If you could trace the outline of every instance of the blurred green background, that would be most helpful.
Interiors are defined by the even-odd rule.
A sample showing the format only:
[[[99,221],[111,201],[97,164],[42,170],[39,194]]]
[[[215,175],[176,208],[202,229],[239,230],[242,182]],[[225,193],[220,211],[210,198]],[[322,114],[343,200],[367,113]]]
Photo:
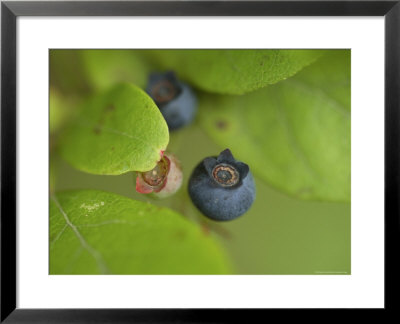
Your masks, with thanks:
[[[87,98],[121,81],[128,81],[144,89],[149,71],[163,71],[174,68],[176,63],[168,59],[168,53],[161,51],[98,51],[101,55],[90,55],[96,51],[67,50],[50,50],[50,77],[51,191],[56,192],[72,189],[98,189],[115,193],[136,200],[149,202],[154,205],[171,208],[201,228],[206,227],[210,229],[209,233],[226,252],[232,266],[232,273],[237,274],[351,274],[350,223],[350,203],[339,194],[337,199],[326,199],[296,196],[289,189],[281,189],[272,176],[272,183],[268,181],[268,174],[261,176],[255,175],[257,197],[251,209],[244,215],[233,221],[227,222],[214,222],[207,219],[198,212],[191,202],[187,192],[187,183],[191,172],[197,163],[207,156],[216,155],[230,145],[222,145],[235,139],[214,137],[211,131],[207,131],[206,118],[197,118],[193,124],[170,134],[168,151],[177,155],[183,167],[184,181],[182,188],[173,196],[161,200],[135,192],[135,171],[116,176],[94,175],[77,170],[62,159],[59,153],[58,144],[68,123],[75,118],[82,102]],[[194,82],[190,71],[185,74],[178,71],[178,75],[194,87],[198,95],[206,97],[208,82],[202,83],[202,78],[207,78],[207,72]],[[286,82],[284,77],[280,80],[271,80],[264,84],[257,84],[257,88],[269,87],[269,84]],[[346,174],[347,187],[342,190],[335,188],[338,192],[350,191],[350,176]],[[257,90],[250,87],[231,90],[246,93]],[[222,87],[215,92],[222,96],[228,91]],[[350,157],[339,162],[348,164],[343,168],[350,168]],[[239,154],[240,159],[252,166],[252,162]],[[229,93],[230,96],[241,96],[241,93]],[[221,81],[214,77],[216,85]],[[318,138],[317,132],[310,137]],[[350,83],[344,85],[350,90]],[[206,65],[202,65],[203,70],[207,70]],[[334,70],[335,66],[327,65]],[[185,66],[181,57],[181,65]],[[215,71],[210,74],[219,75]],[[320,96],[320,92],[312,95]],[[50,258],[58,257],[51,254]],[[329,147],[323,148],[329,151]]]

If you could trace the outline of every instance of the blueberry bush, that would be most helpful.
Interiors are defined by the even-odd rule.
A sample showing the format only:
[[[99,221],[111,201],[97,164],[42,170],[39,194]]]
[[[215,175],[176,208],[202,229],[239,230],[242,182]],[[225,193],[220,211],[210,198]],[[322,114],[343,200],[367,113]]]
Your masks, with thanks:
[[[50,195],[49,249],[50,274],[350,274],[351,97],[350,50],[261,50],[50,50]],[[217,156],[226,149],[232,152],[240,173],[225,167],[219,170],[227,184],[234,175],[249,174],[252,194],[246,188],[234,191],[230,187],[210,192],[207,185],[194,188],[189,180],[194,171],[210,174],[215,168],[205,169],[198,162]],[[225,199],[220,211],[206,207],[211,199]],[[227,222],[218,222],[230,218],[229,210],[232,206],[245,212]],[[249,206],[244,209],[239,201],[244,197]]]

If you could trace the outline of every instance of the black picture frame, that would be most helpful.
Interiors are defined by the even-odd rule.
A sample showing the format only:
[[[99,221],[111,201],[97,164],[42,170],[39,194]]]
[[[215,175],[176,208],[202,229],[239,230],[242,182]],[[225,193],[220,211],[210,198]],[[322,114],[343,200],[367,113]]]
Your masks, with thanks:
[[[385,22],[385,305],[384,309],[376,309],[378,317],[398,309],[395,296],[399,285],[399,267],[395,265],[400,252],[399,245],[400,219],[399,215],[400,143],[400,0],[394,1],[146,1],[64,1],[31,1],[27,2],[5,1],[1,3],[1,318],[1,322],[10,323],[116,323],[171,322],[175,323],[224,322],[248,322],[266,316],[266,312],[277,311],[269,309],[235,309],[231,310],[225,309],[90,309],[16,309],[16,162],[16,39],[17,35],[16,20],[18,16],[384,16]],[[242,320],[243,315],[248,320]]]

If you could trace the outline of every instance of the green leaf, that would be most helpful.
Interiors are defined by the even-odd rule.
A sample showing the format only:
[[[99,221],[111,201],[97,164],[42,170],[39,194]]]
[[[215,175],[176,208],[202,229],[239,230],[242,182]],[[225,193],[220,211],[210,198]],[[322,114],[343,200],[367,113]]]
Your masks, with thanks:
[[[63,104],[63,103],[59,95],[56,90],[52,89],[50,89],[49,102],[49,125],[50,133],[54,133],[55,132],[62,127],[63,124],[67,116],[68,110]]]
[[[318,57],[322,55],[323,51],[318,50],[232,50],[220,49],[222,50],[152,50],[146,51],[146,55],[153,58],[153,63],[158,64],[160,68],[173,70],[177,73],[179,77],[186,80],[190,83],[205,91],[223,94],[243,94],[258,89],[285,79],[297,73],[304,67],[315,61]]]
[[[274,85],[243,96],[205,96],[201,102],[200,113],[201,124],[222,148],[229,147],[235,156],[249,164],[255,174],[273,186],[299,198],[334,201],[350,201],[350,123],[350,50],[337,50],[327,55],[292,78]]]
[[[120,84],[105,92],[96,96],[82,108],[81,115],[68,128],[60,140],[60,152],[64,159],[77,169],[90,173],[97,174],[117,175],[131,171],[148,171],[155,167],[156,163],[160,158],[160,153],[166,149],[169,138],[168,127],[158,108],[150,97],[142,90],[133,85],[127,84]]]
[[[54,189],[56,185],[57,179],[57,164],[58,164],[54,156],[55,155],[51,155],[49,161],[49,189],[50,193],[54,192]]]
[[[49,128],[51,135],[59,131],[65,126],[67,122],[71,120],[76,113],[76,106],[77,98],[70,96],[63,96],[59,91],[54,88],[50,88],[49,103]]]
[[[120,82],[130,82],[142,88],[146,86],[149,71],[146,62],[139,54],[140,51],[134,50],[79,50],[79,54],[82,56],[84,69],[88,79],[92,87],[98,90],[106,89]]]
[[[147,203],[133,200],[114,194],[101,191],[90,190],[66,191],[52,196],[50,200],[50,274],[225,274],[230,272],[230,266],[224,252],[213,238],[179,214],[169,209],[157,207]]]

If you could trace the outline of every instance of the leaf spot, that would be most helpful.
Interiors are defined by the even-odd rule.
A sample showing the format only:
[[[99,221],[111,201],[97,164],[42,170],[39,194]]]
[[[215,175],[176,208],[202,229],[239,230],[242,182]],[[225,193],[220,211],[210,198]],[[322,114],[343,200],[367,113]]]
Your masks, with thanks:
[[[225,130],[228,126],[228,122],[224,120],[217,120],[215,124],[217,128],[221,130]]]
[[[99,135],[101,133],[101,129],[100,125],[95,125],[93,129],[93,132],[97,135]]]
[[[109,111],[107,112],[115,110],[115,106],[111,104],[107,106],[106,105],[105,111]]]
[[[90,204],[86,204],[84,203],[80,205],[81,210],[82,209],[86,209],[85,210],[90,213],[96,210],[105,204],[103,203],[105,202],[100,202],[102,203],[95,203],[91,205]]]

